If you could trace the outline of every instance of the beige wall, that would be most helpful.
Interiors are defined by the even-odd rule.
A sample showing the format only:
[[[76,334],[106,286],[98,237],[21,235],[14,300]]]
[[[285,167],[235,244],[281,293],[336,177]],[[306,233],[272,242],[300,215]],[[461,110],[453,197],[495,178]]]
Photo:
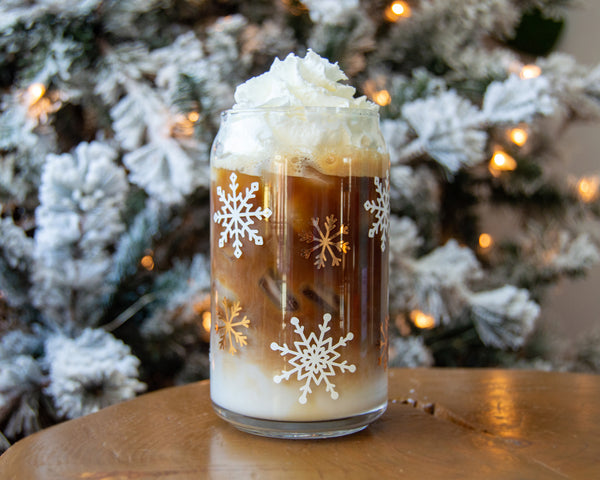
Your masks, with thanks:
[[[584,279],[563,281],[551,290],[542,310],[542,322],[551,329],[558,332],[565,341],[569,342],[588,333],[592,327],[600,331],[600,266],[595,266]],[[600,64],[600,2],[596,0],[587,0],[583,6],[578,9],[571,9],[558,50],[571,54],[581,63],[592,66]],[[592,124],[573,126],[564,139],[562,147],[565,159],[564,168],[567,173],[578,176],[588,174],[600,174],[600,122]]]

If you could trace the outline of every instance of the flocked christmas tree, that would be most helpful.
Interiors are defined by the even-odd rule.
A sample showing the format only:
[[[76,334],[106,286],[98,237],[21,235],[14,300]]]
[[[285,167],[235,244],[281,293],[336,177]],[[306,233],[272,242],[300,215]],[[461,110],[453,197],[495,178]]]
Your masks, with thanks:
[[[600,370],[600,341],[591,337],[573,358],[555,357],[535,331],[545,290],[560,278],[584,273],[600,257],[590,224],[598,214],[598,178],[591,176],[572,183],[551,173],[558,139],[571,122],[600,119],[600,68],[579,65],[569,56],[544,52],[526,36],[528,20],[557,29],[565,17],[568,0],[371,0],[224,0],[6,0],[0,6],[0,204],[0,448],[49,424],[85,414],[150,389],[206,378],[210,326],[208,240],[208,158],[221,111],[232,105],[234,87],[292,51],[302,55],[310,48],[340,65],[353,85],[381,106],[382,128],[391,153],[389,246],[391,253],[390,366],[445,365],[514,366]],[[498,211],[510,212],[509,227],[501,241],[484,228]]]

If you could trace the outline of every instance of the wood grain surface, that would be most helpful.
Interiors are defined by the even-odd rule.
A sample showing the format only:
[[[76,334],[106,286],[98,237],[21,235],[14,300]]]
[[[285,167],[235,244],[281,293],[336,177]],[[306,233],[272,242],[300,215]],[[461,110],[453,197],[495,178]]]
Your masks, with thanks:
[[[398,478],[431,479],[600,479],[600,377],[595,375],[485,369],[399,369],[390,371],[390,400],[387,412],[367,429],[354,435],[326,440],[280,440],[257,437],[238,431],[215,416],[211,408],[208,381],[151,393],[105,409],[92,415],[55,426],[18,442],[0,457],[0,480],[61,479],[115,480],[148,479],[186,480],[207,478],[224,479],[250,478],[263,479],[377,479]]]

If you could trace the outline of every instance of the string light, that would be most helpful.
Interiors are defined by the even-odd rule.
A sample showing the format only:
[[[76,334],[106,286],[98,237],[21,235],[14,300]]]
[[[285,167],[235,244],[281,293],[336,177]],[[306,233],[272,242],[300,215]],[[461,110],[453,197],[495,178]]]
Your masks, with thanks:
[[[478,241],[479,245],[483,250],[488,249],[492,246],[494,241],[493,240],[492,236],[486,233],[482,233],[479,237]]]
[[[527,142],[528,138],[528,133],[526,129],[521,127],[517,127],[509,130],[509,137],[512,142],[517,146],[522,147]]]
[[[396,22],[402,18],[408,18],[412,15],[411,9],[408,2],[401,0],[397,0],[392,3],[385,9],[384,14],[385,19],[391,22]]]
[[[600,186],[600,179],[596,176],[592,176],[590,177],[584,177],[579,180],[577,184],[577,192],[580,199],[585,203],[590,203],[594,201],[598,198]]]
[[[195,111],[193,111],[188,113],[187,118],[190,122],[194,123],[198,121],[200,117],[199,113]]]
[[[535,78],[541,75],[542,72],[540,67],[536,65],[532,64],[527,64],[522,67],[520,71],[519,75],[521,79],[530,79]]]
[[[27,90],[28,104],[31,106],[38,102],[46,93],[46,88],[44,84],[40,83],[34,83],[28,87]]]
[[[367,97],[376,103],[381,106],[385,106],[390,104],[392,100],[391,96],[389,92],[385,87],[387,82],[387,78],[383,75],[380,75],[374,78],[366,80],[363,85],[363,90]]]
[[[517,165],[515,159],[502,150],[496,150],[493,155],[489,163],[488,169],[493,176],[497,177],[503,172],[512,171],[516,169]]]
[[[23,94],[23,99],[28,108],[28,115],[36,120],[40,124],[46,123],[50,114],[59,110],[62,105],[62,96],[60,92],[55,90],[49,92],[44,84],[37,82],[30,85]]]
[[[211,320],[211,300],[210,295],[207,294],[202,298],[194,302],[192,306],[194,312],[198,317],[200,321],[202,328],[198,328],[200,336],[203,340],[208,342],[210,340]]]
[[[202,315],[202,325],[204,329],[206,332],[210,332],[211,326],[211,312],[209,311],[205,311]]]
[[[383,106],[389,105],[391,102],[391,96],[387,90],[380,90],[376,92],[375,92],[373,96],[373,99],[378,105]]]
[[[436,323],[435,318],[419,310],[414,310],[410,312],[410,318],[413,323],[417,328],[424,329],[430,329],[434,327]]]
[[[144,255],[140,261],[141,266],[145,268],[146,270],[150,271],[154,269],[155,265],[153,257],[150,255]]]

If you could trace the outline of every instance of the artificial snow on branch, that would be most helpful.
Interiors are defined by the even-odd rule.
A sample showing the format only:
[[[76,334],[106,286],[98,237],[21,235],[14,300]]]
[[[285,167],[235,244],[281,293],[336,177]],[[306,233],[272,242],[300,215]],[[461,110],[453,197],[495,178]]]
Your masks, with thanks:
[[[0,361],[0,423],[7,423],[4,432],[7,437],[13,438],[20,434],[28,435],[39,430],[40,426],[38,416],[38,403],[40,389],[44,382],[44,376],[37,361],[30,356],[24,355],[8,358]]]
[[[577,63],[572,56],[562,53],[554,53],[538,60],[537,64],[541,69],[545,77],[549,79],[553,94],[559,102],[560,111],[566,120],[570,118],[573,119],[592,120],[600,118],[600,67],[590,68]]]
[[[464,165],[469,166],[483,160],[487,136],[478,121],[479,113],[478,109],[467,100],[461,97],[454,91],[450,90],[435,96],[405,104],[402,110],[402,115],[417,134],[417,138],[408,144],[400,154],[399,162],[406,157],[410,158],[417,152],[428,154],[442,165],[452,174]]]
[[[113,246],[124,228],[120,213],[128,188],[124,170],[115,163],[116,151],[107,144],[94,142],[79,144],[73,154],[51,155],[47,158],[40,185],[40,205],[36,211],[36,229],[33,253],[35,270],[32,278],[34,285],[32,293],[34,305],[43,310],[49,319],[58,325],[70,327],[80,324],[92,324],[99,318],[99,307],[102,296],[109,293],[111,287],[106,281],[112,265],[112,259],[108,249]]]
[[[341,23],[344,21],[344,15],[359,7],[359,0],[303,0],[302,3],[304,3],[309,10],[310,17],[313,22],[318,23],[333,24],[333,25]]]
[[[448,325],[457,321],[464,306],[466,296],[469,291],[468,283],[483,276],[479,263],[470,249],[459,246],[455,240],[449,240],[446,244],[417,259],[410,259],[394,255],[391,261],[391,269],[390,280],[394,298],[390,302],[404,311],[419,310],[425,312],[434,318],[437,325]]]
[[[30,273],[29,269],[33,259],[33,255],[34,243],[32,239],[26,236],[25,232],[18,226],[14,224],[13,218],[5,218],[0,220],[0,291],[5,293],[7,303],[14,307],[26,307],[29,300],[28,293],[30,285],[28,277]]]
[[[550,84],[547,78],[540,76],[529,79],[522,79],[515,75],[511,75],[507,80],[500,82],[492,82],[488,87],[485,93],[482,110],[482,116],[485,122],[500,124],[504,123],[513,124],[532,121],[536,115],[552,116],[557,107],[557,102],[550,94]]]
[[[45,344],[45,354],[44,361],[48,368],[50,382],[46,391],[52,399],[59,415],[68,418],[74,418],[94,412],[104,407],[132,398],[145,389],[145,385],[138,380],[139,359],[132,355],[129,347],[102,329],[87,329],[82,331],[75,339],[59,334],[49,337]]]
[[[528,290],[520,289],[510,285],[506,285],[498,289],[483,292],[473,293],[468,296],[471,310],[471,315],[480,338],[486,345],[502,349],[516,349],[523,346],[533,330],[541,309],[534,301],[530,300]]]
[[[389,349],[389,367],[402,368],[428,367],[434,365],[434,359],[432,354],[425,344],[421,337],[409,336],[411,337],[398,337],[393,339]]]

